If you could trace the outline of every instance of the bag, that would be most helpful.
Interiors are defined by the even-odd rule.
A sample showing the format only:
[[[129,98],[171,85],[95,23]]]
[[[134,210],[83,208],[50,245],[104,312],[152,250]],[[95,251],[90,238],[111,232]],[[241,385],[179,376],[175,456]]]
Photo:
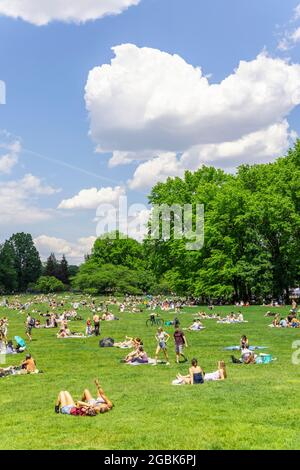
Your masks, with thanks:
[[[268,364],[272,362],[273,360],[273,359],[272,355],[268,354],[262,354],[256,358],[256,364]]]
[[[105,338],[103,339],[99,342],[99,346],[103,348],[104,347],[113,347],[114,345],[115,340],[112,338]]]

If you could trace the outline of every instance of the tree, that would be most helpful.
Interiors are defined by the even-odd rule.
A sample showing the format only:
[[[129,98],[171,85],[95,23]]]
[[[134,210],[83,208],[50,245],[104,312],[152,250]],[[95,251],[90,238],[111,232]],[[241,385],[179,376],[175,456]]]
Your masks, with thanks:
[[[0,248],[0,288],[3,293],[10,293],[18,289],[18,277],[16,267],[15,254],[12,246],[10,242],[6,241]]]
[[[39,254],[35,246],[31,235],[23,233],[17,233],[12,236],[9,241],[13,251],[14,255],[14,259],[17,276],[17,287],[19,291],[26,291],[28,284],[36,282],[40,275],[42,266],[40,259]]]
[[[35,286],[35,290],[42,293],[47,294],[52,293],[61,292],[65,290],[65,287],[63,283],[55,277],[41,276],[38,280]]]
[[[123,238],[121,234],[117,231],[110,234],[104,235],[96,240],[90,258],[96,261],[98,265],[109,264],[120,266],[125,266],[131,269],[136,269],[145,265],[143,245],[137,241],[129,237]]]
[[[58,277],[59,268],[58,263],[56,257],[54,253],[51,253],[47,260],[44,272],[44,276],[49,277]]]
[[[66,259],[65,255],[63,255],[62,259],[57,268],[57,274],[56,276],[63,284],[68,285],[69,285],[69,272],[68,263]]]

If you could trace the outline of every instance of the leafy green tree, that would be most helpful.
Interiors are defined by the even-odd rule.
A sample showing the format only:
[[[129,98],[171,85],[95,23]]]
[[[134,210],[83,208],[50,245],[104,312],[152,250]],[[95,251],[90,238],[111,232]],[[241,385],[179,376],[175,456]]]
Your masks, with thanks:
[[[51,253],[47,260],[46,265],[44,271],[44,276],[49,277],[58,277],[59,271],[59,265],[57,261],[56,257],[54,253]]]
[[[98,265],[110,264],[118,266],[125,266],[131,269],[136,269],[145,266],[143,245],[131,238],[126,238],[117,231],[116,232],[102,236],[96,240],[93,248],[91,257],[90,258],[96,261]]]
[[[35,286],[35,290],[42,293],[47,294],[52,293],[63,292],[65,289],[65,285],[59,280],[55,277],[51,277],[43,276],[38,279],[38,280]]]
[[[62,259],[59,264],[57,269],[57,273],[56,277],[62,282],[66,285],[69,285],[69,268],[68,263],[66,259],[65,255],[63,255]]]
[[[18,289],[18,277],[16,269],[15,254],[12,246],[8,240],[2,245],[0,247],[0,288],[3,293],[12,293]]]
[[[31,235],[23,233],[17,233],[12,236],[9,241],[14,253],[15,268],[17,273],[18,289],[20,291],[26,291],[28,284],[36,282],[39,277],[41,273],[42,266],[39,254],[35,246]]]

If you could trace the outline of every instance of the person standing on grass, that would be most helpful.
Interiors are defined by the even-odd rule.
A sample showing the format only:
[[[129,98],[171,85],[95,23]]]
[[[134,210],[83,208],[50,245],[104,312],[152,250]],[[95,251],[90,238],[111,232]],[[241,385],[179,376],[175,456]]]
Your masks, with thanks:
[[[32,329],[34,325],[34,319],[30,316],[32,315],[28,314],[27,317],[25,325],[26,325],[26,334],[30,342],[32,341]]]
[[[90,318],[88,318],[86,324],[86,336],[91,336],[92,334],[92,324]]]
[[[94,325],[95,336],[99,336],[100,334],[100,318],[98,314],[96,312],[93,317]]]
[[[183,357],[184,361],[185,362],[189,361],[188,360],[184,354],[183,351],[184,351],[184,347],[188,347],[187,341],[185,336],[183,332],[180,329],[178,325],[177,325],[175,329],[174,336],[175,345],[176,357],[176,361],[177,365],[179,362],[180,356]]]
[[[159,353],[162,351],[166,360],[166,365],[169,365],[169,359],[167,349],[167,343],[171,336],[160,327],[157,332],[157,333],[155,337],[158,343],[155,356],[155,365],[157,364]]]

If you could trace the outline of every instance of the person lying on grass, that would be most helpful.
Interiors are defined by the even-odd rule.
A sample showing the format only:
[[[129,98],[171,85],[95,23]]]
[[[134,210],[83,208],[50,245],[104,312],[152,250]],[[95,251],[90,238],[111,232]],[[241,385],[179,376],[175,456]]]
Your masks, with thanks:
[[[88,389],[85,389],[83,395],[81,402],[77,402],[81,405],[83,403],[93,407],[98,415],[98,413],[104,413],[109,411],[113,408],[113,404],[112,403],[105,394],[99,382],[96,378],[95,383],[97,390],[97,398],[94,398]]]
[[[166,360],[166,365],[169,365],[169,359],[167,349],[167,344],[171,336],[160,327],[157,331],[157,333],[155,337],[157,342],[157,346],[155,356],[155,364],[157,364],[159,354],[162,352]]]
[[[85,337],[83,333],[71,332],[69,328],[63,328],[57,333],[56,337],[60,339],[67,338],[83,338]]]
[[[209,319],[220,320],[222,319],[220,315],[216,314],[208,314],[204,312],[199,312],[193,316],[198,317],[201,319]]]
[[[136,350],[139,346],[143,346],[143,343],[141,339],[139,338],[134,338],[126,336],[124,341],[122,342],[114,343],[114,347],[120,348],[123,349],[128,349],[133,348]]]
[[[218,367],[217,371],[210,373],[205,373],[204,377],[204,381],[206,382],[215,381],[219,381],[227,379],[227,371],[225,362],[222,360],[217,363],[217,367]]]
[[[98,379],[95,382],[97,389],[97,397],[95,400],[88,389],[84,390],[82,400],[75,402],[71,395],[68,391],[63,391],[59,393],[57,401],[55,407],[55,412],[60,413],[65,415],[82,416],[95,416],[100,413],[102,414],[111,410],[113,406],[112,402],[108,399],[100,385]]]

